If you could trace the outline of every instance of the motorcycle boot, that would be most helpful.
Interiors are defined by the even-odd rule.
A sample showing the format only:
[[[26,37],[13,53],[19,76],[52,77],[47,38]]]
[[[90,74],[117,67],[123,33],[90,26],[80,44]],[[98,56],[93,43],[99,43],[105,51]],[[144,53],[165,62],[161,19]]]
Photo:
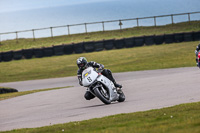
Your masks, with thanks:
[[[115,82],[114,83],[115,87],[118,88],[122,88],[122,85],[118,84]]]
[[[118,84],[115,82],[114,83],[114,84],[118,93],[122,93],[122,85]]]
[[[198,68],[198,57],[196,57],[196,64]]]

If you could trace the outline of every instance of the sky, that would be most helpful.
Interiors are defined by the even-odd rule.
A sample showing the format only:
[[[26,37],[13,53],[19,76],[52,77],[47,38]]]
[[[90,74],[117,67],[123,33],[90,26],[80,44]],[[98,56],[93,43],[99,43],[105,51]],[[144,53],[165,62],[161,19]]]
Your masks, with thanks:
[[[0,0],[0,13],[5,12],[10,12],[23,10],[27,10],[41,8],[55,7],[58,6],[73,5],[87,3],[91,3],[107,1],[114,1],[112,0]]]

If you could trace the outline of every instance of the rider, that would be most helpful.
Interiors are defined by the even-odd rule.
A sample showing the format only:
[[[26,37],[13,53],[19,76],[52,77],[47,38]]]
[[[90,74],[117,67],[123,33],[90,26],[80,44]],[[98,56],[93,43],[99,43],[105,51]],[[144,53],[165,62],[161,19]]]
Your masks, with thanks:
[[[200,44],[199,44],[196,49],[195,51],[196,57],[196,61],[198,67],[198,61],[197,60],[198,54],[200,51]]]
[[[87,62],[87,59],[85,57],[81,57],[77,59],[77,65],[79,68],[77,74],[79,82],[79,83],[82,87],[82,73],[85,69],[89,67],[98,68],[99,71],[103,71],[100,73],[105,76],[112,81],[117,89],[118,92],[120,92],[122,87],[121,85],[117,84],[115,80],[112,75],[111,71],[108,69],[104,69],[104,65],[91,61],[92,62]],[[88,91],[87,90],[84,96],[87,99],[85,100],[89,100],[95,97],[95,96]]]

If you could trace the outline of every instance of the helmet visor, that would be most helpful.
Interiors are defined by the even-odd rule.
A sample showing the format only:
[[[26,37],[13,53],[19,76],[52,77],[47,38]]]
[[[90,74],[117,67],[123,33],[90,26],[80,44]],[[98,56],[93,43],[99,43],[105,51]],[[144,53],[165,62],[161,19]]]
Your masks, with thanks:
[[[83,63],[79,64],[78,65],[79,68],[82,68],[86,65]]]

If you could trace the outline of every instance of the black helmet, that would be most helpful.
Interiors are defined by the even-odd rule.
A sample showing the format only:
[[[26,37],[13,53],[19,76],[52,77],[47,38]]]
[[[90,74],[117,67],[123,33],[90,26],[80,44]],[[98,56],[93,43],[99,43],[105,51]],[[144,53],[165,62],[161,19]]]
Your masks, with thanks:
[[[87,59],[85,57],[81,57],[77,59],[77,65],[79,68],[84,69],[87,63]]]

